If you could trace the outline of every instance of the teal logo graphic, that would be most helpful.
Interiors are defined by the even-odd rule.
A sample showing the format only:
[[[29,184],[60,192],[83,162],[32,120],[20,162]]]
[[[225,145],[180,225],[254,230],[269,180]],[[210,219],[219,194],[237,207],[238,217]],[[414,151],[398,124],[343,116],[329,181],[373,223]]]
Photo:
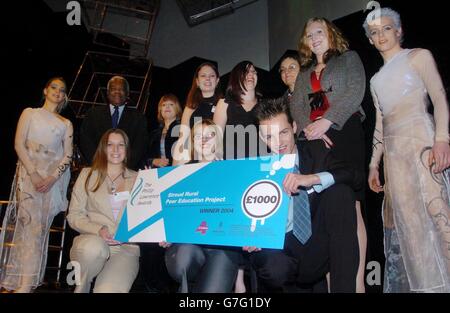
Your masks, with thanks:
[[[131,203],[134,207],[135,204],[134,201],[141,191],[143,187],[143,178],[139,178],[139,182],[137,186],[133,191],[131,195]]]

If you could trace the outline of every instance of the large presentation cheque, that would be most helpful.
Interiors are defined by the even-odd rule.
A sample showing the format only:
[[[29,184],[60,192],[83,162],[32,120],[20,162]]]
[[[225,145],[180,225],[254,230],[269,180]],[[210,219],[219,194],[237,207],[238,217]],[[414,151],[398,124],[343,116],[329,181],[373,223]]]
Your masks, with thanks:
[[[279,249],[283,247],[288,210],[289,196],[283,191],[282,182],[287,173],[292,172],[295,160],[295,154],[248,159],[232,160],[193,164],[140,171],[115,235],[115,239],[122,242],[156,242],[185,243],[228,246],[252,246]]]

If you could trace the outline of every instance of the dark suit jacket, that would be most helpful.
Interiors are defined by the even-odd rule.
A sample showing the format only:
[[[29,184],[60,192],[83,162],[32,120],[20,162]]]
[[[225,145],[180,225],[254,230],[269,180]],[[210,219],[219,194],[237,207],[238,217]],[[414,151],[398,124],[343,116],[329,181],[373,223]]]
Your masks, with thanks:
[[[160,143],[163,128],[161,127],[151,132],[149,144],[148,149],[146,152],[145,161],[145,166],[151,167],[152,160],[157,158],[161,158]],[[168,129],[165,139],[165,154],[169,161],[169,167],[172,163],[172,150],[174,143],[178,140],[179,136],[179,131],[173,130],[178,125],[180,125],[180,121],[176,120],[176,121],[172,122]]]
[[[333,150],[327,148],[322,140],[306,141],[308,140],[297,140],[297,146],[299,154],[299,166],[301,174],[314,174],[322,172],[329,172],[333,177],[335,181],[335,184],[345,184],[354,190],[359,190],[364,185],[364,178],[363,174],[352,166],[343,161],[336,159],[333,153]],[[317,197],[317,193],[314,192],[309,195],[311,205],[314,207]]]
[[[128,167],[136,171],[144,156],[145,151],[148,144],[148,133],[146,117],[143,114],[132,108],[125,107],[119,121],[118,128],[124,131],[129,138],[130,144],[130,153],[128,163]],[[80,148],[83,156],[90,165],[102,135],[108,130],[112,128],[112,120],[109,105],[93,107],[89,112],[82,123],[80,130]]]

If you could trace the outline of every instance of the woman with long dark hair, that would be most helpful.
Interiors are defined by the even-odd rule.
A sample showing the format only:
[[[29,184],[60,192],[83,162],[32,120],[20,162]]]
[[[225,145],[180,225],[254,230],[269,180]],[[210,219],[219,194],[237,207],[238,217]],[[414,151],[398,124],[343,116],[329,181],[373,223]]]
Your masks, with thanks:
[[[99,293],[125,293],[129,291],[138,273],[140,250],[138,245],[122,243],[114,240],[114,236],[136,178],[137,174],[126,166],[129,158],[129,141],[125,132],[119,129],[110,129],[102,136],[93,159],[92,167],[83,169],[80,174],[74,186],[67,219],[71,227],[81,234],[74,239],[70,253],[71,261],[78,262],[80,271],[80,280],[75,289],[75,293],[89,293],[91,286],[91,282],[96,278],[94,292]]]
[[[258,134],[257,122],[255,114],[255,110],[261,97],[257,90],[258,77],[257,72],[252,62],[248,61],[242,61],[235,66],[231,72],[225,98],[219,101],[214,116],[214,123],[218,125],[222,130],[224,135],[224,159],[235,159],[255,156],[259,155]]]
[[[288,52],[280,59],[280,66],[279,71],[281,80],[282,80],[286,87],[288,87],[284,95],[283,96],[289,101],[291,100],[295,87],[296,80],[298,75],[300,71],[300,60],[298,52]]]
[[[183,164],[190,160],[189,152],[190,150],[189,143],[190,145],[190,132],[194,124],[204,119],[212,119],[218,102],[222,95],[219,86],[220,78],[218,68],[212,63],[206,62],[197,67],[193,79],[181,120],[180,137],[175,146],[173,157],[174,157],[174,165]]]
[[[70,166],[72,155],[72,148],[73,130],[71,122],[59,114],[67,103],[66,84],[63,78],[57,77],[49,80],[43,91],[45,101],[42,107],[36,109],[28,108],[23,111],[18,122],[15,140],[15,149],[19,158],[11,192],[10,201],[6,211],[0,238],[0,287],[18,292],[26,293],[42,284],[46,266],[49,231],[55,216],[60,212],[66,210],[67,204],[66,192],[70,178]]]

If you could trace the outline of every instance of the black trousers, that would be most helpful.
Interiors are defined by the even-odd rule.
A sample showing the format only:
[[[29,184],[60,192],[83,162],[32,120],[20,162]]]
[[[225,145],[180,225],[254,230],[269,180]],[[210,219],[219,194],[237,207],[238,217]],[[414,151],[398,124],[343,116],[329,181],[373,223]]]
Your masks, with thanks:
[[[280,250],[266,249],[251,254],[250,260],[258,276],[258,292],[300,292],[307,286],[316,284],[324,279],[325,274],[330,272],[330,292],[356,292],[356,278],[359,262],[359,250],[357,236],[357,223],[354,192],[346,185],[338,184],[329,188],[318,195],[312,208],[312,236],[304,245],[299,242],[290,231],[286,234],[284,248]]]

